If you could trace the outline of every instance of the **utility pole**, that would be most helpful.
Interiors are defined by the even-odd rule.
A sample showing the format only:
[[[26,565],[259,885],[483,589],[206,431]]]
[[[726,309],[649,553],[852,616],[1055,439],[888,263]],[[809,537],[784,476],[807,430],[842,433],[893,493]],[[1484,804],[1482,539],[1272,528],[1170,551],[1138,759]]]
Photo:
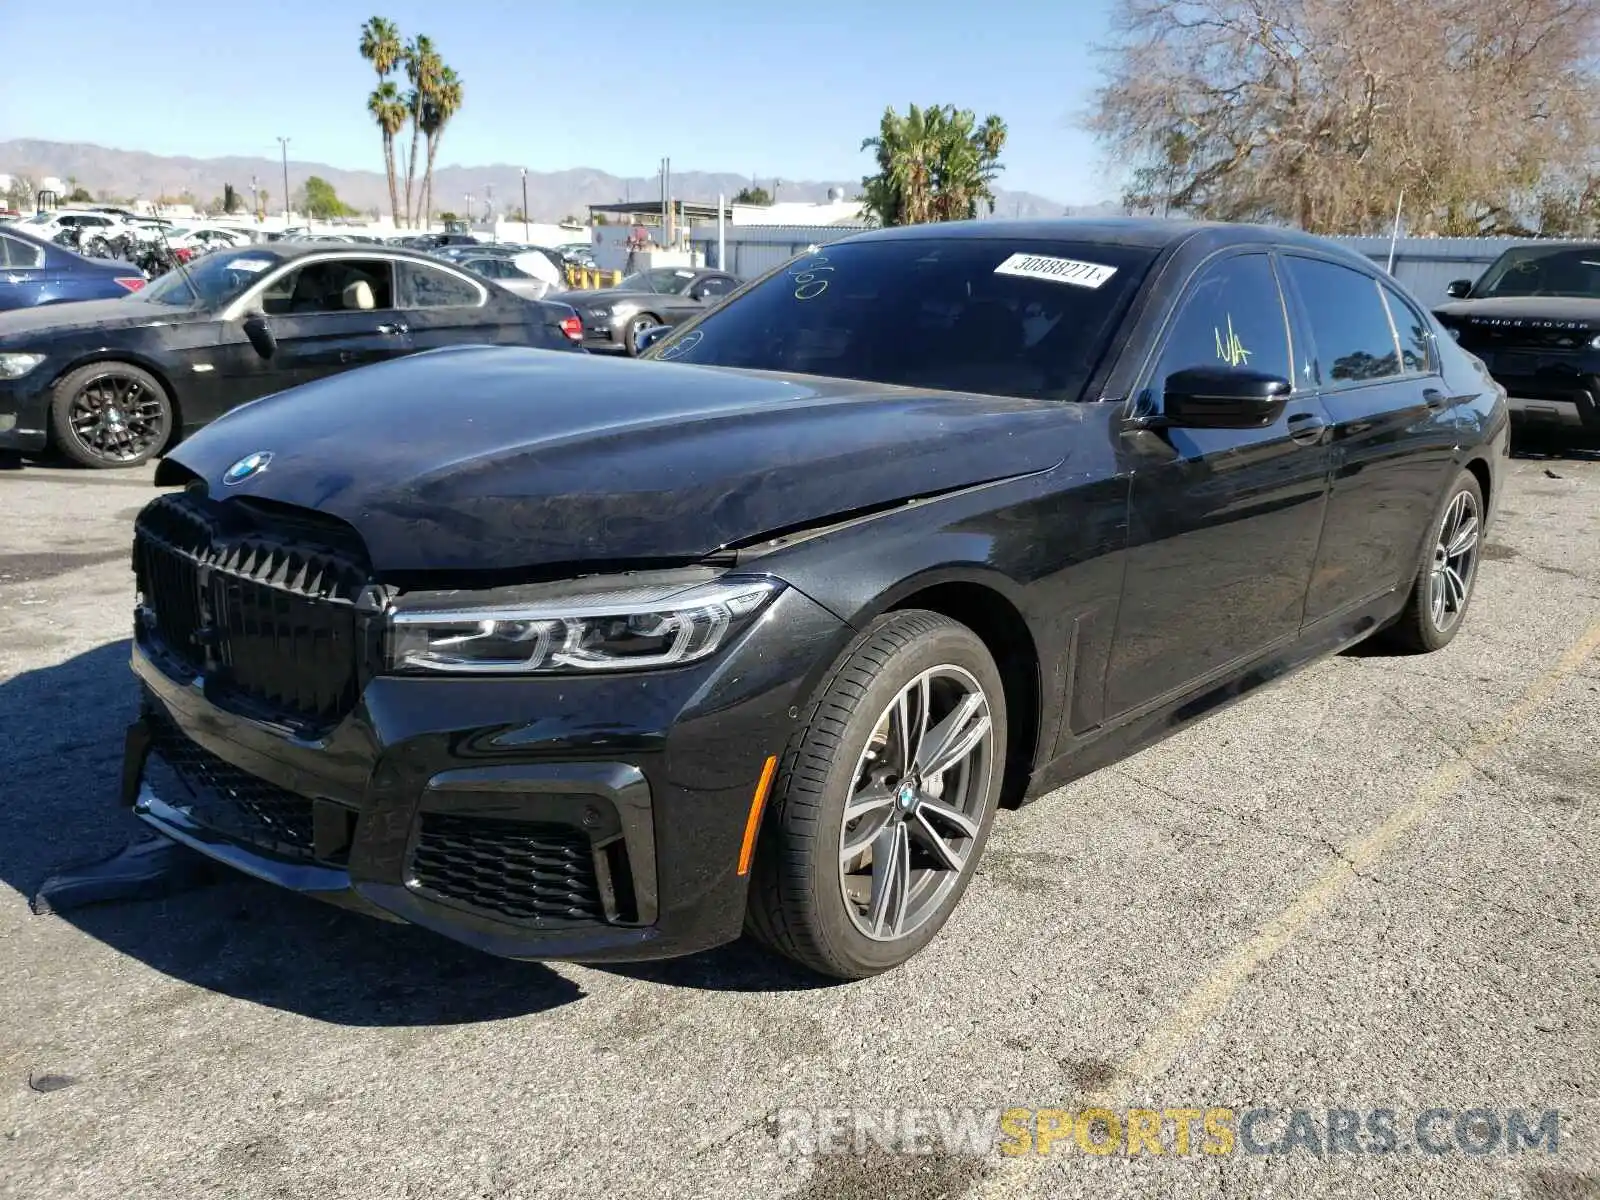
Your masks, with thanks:
[[[661,160],[660,175],[661,226],[664,239],[665,238],[669,220],[668,211],[668,194],[670,170],[670,161],[667,157]]]
[[[278,138],[282,155],[282,162],[284,197],[284,205],[285,227],[287,228],[290,219],[289,196],[289,181],[287,163],[287,148],[290,138],[280,136]]]
[[[524,228],[524,243],[527,244],[529,237],[529,221],[527,187],[527,171],[525,167],[521,170],[522,212]]]

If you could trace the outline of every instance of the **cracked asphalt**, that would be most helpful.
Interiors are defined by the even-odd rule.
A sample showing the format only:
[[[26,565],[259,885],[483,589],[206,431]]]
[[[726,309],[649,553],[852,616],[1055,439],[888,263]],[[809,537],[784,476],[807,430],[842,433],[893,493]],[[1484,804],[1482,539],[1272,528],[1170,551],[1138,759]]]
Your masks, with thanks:
[[[902,971],[860,984],[824,987],[743,944],[681,962],[611,969],[508,963],[234,878],[152,899],[35,915],[28,899],[52,868],[115,850],[133,830],[114,802],[121,729],[131,714],[129,529],[151,475],[31,467],[0,473],[0,1160],[0,1196],[283,1197],[785,1196],[802,1198],[1263,1196],[1594,1197],[1600,1184],[1600,454],[1515,458],[1465,630],[1445,652],[1405,660],[1359,650],[1318,664],[1156,747],[1001,818],[976,881],[944,935]],[[1096,1154],[1066,1136],[1049,1153],[801,1154],[782,1134],[795,1109],[886,1109],[1273,1108],[1256,1144],[1282,1137],[1296,1108],[1323,1149],[1337,1109],[1394,1111],[1402,1148],[1390,1153],[1246,1152]],[[1560,1113],[1557,1145],[1468,1154],[1441,1119],[1444,1153],[1418,1145],[1412,1119],[1432,1108],[1462,1114],[1469,1143],[1518,1110]]]

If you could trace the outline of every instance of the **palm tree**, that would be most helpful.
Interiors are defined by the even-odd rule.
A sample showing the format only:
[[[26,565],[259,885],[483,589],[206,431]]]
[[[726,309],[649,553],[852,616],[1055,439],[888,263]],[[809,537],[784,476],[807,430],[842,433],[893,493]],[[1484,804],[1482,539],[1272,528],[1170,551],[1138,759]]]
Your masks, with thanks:
[[[399,223],[398,185],[394,154],[395,138],[404,126],[409,112],[404,99],[393,81],[385,80],[369,95],[368,110],[380,127],[382,133],[388,186],[391,203],[391,215],[397,227]]]
[[[404,67],[410,86],[404,99],[412,126],[411,148],[405,163],[406,216],[408,225],[413,222],[413,186],[416,176],[418,143],[423,123],[423,110],[435,91],[439,72],[443,65],[429,37],[419,35],[406,45],[403,57]]]
[[[862,148],[875,150],[878,173],[863,179],[863,204],[870,218],[878,224],[893,225],[974,218],[983,202],[994,212],[993,182],[1002,168],[998,159],[1007,134],[1005,123],[992,114],[978,127],[974,113],[947,105],[922,108],[912,104],[903,118],[890,107],[882,115],[879,134],[863,141]]]
[[[422,210],[425,222],[431,220],[432,178],[436,153],[445,127],[460,108],[463,97],[463,85],[455,70],[441,63],[432,93],[424,103],[422,128],[426,141],[426,160],[422,191]]]
[[[382,134],[387,178],[391,200],[391,215],[398,224],[398,201],[394,151],[394,137],[404,122],[404,109],[397,91],[388,78],[400,61],[403,51],[398,28],[392,21],[374,15],[362,26],[359,45],[360,55],[373,66],[378,78],[378,86],[368,100],[368,111],[379,125]],[[393,122],[391,105],[400,108],[401,115],[398,123]]]

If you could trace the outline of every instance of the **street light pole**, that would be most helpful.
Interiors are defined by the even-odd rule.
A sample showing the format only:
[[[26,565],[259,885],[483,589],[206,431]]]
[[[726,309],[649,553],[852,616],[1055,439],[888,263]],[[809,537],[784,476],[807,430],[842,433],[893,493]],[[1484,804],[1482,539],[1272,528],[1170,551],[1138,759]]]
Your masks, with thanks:
[[[285,228],[287,229],[290,220],[288,171],[287,166],[287,146],[290,140],[289,138],[280,136],[279,139],[282,156],[282,168],[283,176]]]
[[[521,171],[522,205],[522,212],[524,228],[524,244],[529,241],[529,222],[527,188],[527,171],[524,167]]]

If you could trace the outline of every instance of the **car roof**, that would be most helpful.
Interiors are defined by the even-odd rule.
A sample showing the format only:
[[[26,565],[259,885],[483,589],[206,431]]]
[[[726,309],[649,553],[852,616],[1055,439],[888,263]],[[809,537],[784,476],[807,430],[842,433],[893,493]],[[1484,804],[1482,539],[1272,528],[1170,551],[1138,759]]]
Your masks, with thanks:
[[[1221,245],[1251,243],[1294,245],[1369,261],[1333,241],[1292,228],[1243,223],[1144,217],[1065,218],[1050,219],[1002,218],[897,226],[860,232],[846,238],[851,242],[890,240],[942,239],[1037,241],[1074,241],[1159,250],[1172,249],[1198,236]]]
[[[437,265],[442,261],[436,256],[406,247],[382,243],[311,241],[287,238],[240,248],[239,253],[263,253],[276,255],[280,260],[287,261],[311,255],[325,256],[342,254],[361,257],[381,256]]]

